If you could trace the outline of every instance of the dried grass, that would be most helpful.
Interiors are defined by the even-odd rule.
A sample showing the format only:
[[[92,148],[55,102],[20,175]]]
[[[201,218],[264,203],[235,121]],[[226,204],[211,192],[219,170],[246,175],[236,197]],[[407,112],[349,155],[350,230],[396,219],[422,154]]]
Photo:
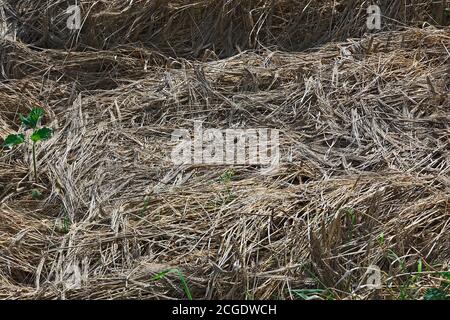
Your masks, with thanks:
[[[62,0],[7,0],[7,10],[13,17],[11,23],[17,25],[19,37],[39,47],[81,50],[94,48],[101,49],[111,49],[124,44],[139,44],[162,52],[170,56],[206,58],[227,57],[248,49],[274,48],[286,51],[301,50],[333,40],[344,40],[349,37],[358,37],[366,33],[366,13],[369,3],[364,0],[311,0],[205,0],[194,2],[186,0],[138,0],[134,1],[110,0],[79,0],[83,19],[83,26],[80,32],[71,32],[66,26],[67,14],[66,9],[73,2]],[[383,13],[385,30],[395,28],[399,25],[420,27],[425,22],[435,25],[448,25],[450,21],[444,14],[445,1],[415,0],[398,1],[382,0],[377,2]]]
[[[153,2],[137,1],[122,13],[122,29],[105,43],[105,35],[116,21],[113,14],[121,6],[113,2],[97,2],[91,17],[99,26],[95,39],[82,33],[76,42],[78,50],[91,41],[105,49],[80,52],[37,48],[18,41],[5,40],[1,43],[0,132],[2,137],[17,130],[18,114],[38,105],[46,109],[46,123],[55,128],[55,136],[38,147],[40,186],[31,183],[29,156],[25,146],[0,155],[0,298],[42,299],[175,299],[185,297],[176,274],[156,283],[151,277],[167,268],[179,268],[186,276],[195,299],[221,298],[294,299],[293,289],[322,288],[337,299],[397,298],[422,258],[426,270],[408,290],[420,297],[426,288],[440,284],[433,272],[449,270],[450,251],[449,66],[450,28],[407,28],[326,44],[318,49],[301,52],[285,52],[288,34],[301,44],[302,38],[288,30],[294,26],[292,17],[283,24],[273,22],[277,15],[257,2],[265,21],[254,22],[248,30],[261,26],[260,33],[226,33],[243,4],[238,1],[227,2],[228,11],[211,0],[188,6],[184,2],[171,1],[150,16]],[[176,128],[192,128],[193,120],[202,119],[206,128],[267,127],[281,129],[282,161],[279,171],[264,177],[256,166],[223,166],[191,165],[174,167],[168,157],[173,145],[169,135]],[[336,14],[330,35],[306,43],[319,43],[348,36],[355,30]],[[383,270],[384,289],[370,290],[357,286],[364,283],[369,265],[377,265]],[[193,46],[185,44],[192,29],[179,23],[196,11],[198,19],[208,11],[211,15],[192,36]],[[24,6],[28,23],[42,33],[42,18],[28,11],[57,8],[43,5],[49,1],[35,1],[35,7]],[[206,47],[227,58],[204,61],[175,58],[194,56]],[[276,1],[273,9],[290,14],[294,1]],[[115,45],[117,41],[133,42],[143,36],[144,47]],[[155,30],[166,27],[173,38],[164,42]],[[30,189],[38,187],[44,190],[42,200],[32,199]],[[235,173],[229,185],[219,179],[229,169]],[[67,234],[61,230],[62,218],[69,217],[72,223]],[[235,44],[262,50],[234,53]],[[310,12],[327,15],[316,8],[327,5],[317,0]],[[216,34],[231,34],[231,47]],[[223,25],[210,28],[218,13]],[[176,54],[171,54],[164,44],[170,43]],[[47,36],[47,47],[56,46]],[[82,1],[83,8],[89,8],[90,1]],[[167,16],[174,20],[168,27]]]

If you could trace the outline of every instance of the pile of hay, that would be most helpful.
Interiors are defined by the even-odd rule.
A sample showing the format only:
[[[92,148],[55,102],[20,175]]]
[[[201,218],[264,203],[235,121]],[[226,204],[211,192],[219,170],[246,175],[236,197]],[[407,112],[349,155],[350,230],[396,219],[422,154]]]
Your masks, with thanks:
[[[259,8],[247,29],[238,23],[243,1],[227,1],[228,11],[213,0],[189,6],[181,1],[165,1],[152,16],[152,1],[135,1],[132,6],[118,5],[119,1],[97,2],[89,19],[100,24],[94,38],[83,32],[74,43],[78,51],[70,52],[54,48],[67,46],[69,38],[62,35],[60,44],[50,39],[57,28],[42,28],[43,19],[19,1],[7,1],[39,35],[47,33],[46,50],[11,38],[0,42],[0,137],[18,131],[18,115],[38,105],[46,110],[45,123],[56,130],[53,139],[38,145],[40,185],[32,183],[30,154],[26,145],[12,151],[2,150],[0,157],[0,298],[90,299],[133,298],[174,299],[186,297],[176,272],[157,282],[152,277],[165,270],[178,268],[185,276],[194,299],[296,299],[307,289],[316,289],[316,299],[422,298],[427,289],[439,287],[443,281],[438,272],[449,270],[450,254],[450,147],[449,68],[450,28],[407,28],[402,31],[388,31],[340,42],[330,42],[316,49],[303,52],[284,51],[290,37],[297,39],[294,50],[307,34],[287,31],[296,24],[318,29],[310,14],[330,16],[319,9],[329,1],[316,1],[299,21],[275,13],[292,14],[293,1],[253,1]],[[173,165],[169,157],[173,147],[170,134],[177,128],[193,129],[194,120],[202,120],[205,128],[279,128],[282,160],[278,170],[265,176],[257,166]],[[332,24],[319,26],[331,32],[308,43],[318,43],[347,36],[360,27],[342,23],[360,18],[355,10],[342,15],[333,14]],[[382,289],[365,288],[368,267],[374,265],[382,269]],[[216,52],[205,61],[185,59],[207,48]],[[35,9],[56,10],[63,0],[45,8],[46,1],[35,1]],[[208,12],[212,15],[195,30],[189,26]],[[260,49],[235,54],[235,45]],[[123,27],[107,35],[117,16]],[[33,188],[41,189],[41,199],[30,196]],[[81,1],[85,11],[93,1]],[[417,276],[418,263],[422,264],[423,271]],[[87,45],[96,44],[87,51],[80,50]],[[337,12],[345,11],[345,0]],[[212,28],[211,21],[223,21]],[[140,40],[144,45],[129,45]]]

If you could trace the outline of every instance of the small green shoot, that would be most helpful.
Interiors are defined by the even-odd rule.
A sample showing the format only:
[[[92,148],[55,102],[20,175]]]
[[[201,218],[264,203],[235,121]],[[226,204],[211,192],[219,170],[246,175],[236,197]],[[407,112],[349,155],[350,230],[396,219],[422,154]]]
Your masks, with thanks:
[[[72,223],[68,215],[65,215],[65,216],[61,218],[56,221],[56,230],[61,233],[65,234],[69,233],[70,229]]]
[[[440,288],[432,288],[427,290],[424,296],[424,300],[450,300],[450,296],[447,289],[447,292]]]
[[[405,271],[406,269],[406,265],[405,260],[399,257],[394,251],[390,250],[389,249],[387,257],[393,262],[398,262],[400,267],[402,271]]]
[[[418,268],[418,274],[420,275],[423,271],[423,264],[422,259],[419,258],[418,263],[417,270]]]
[[[35,189],[33,189],[32,192],[32,198],[36,200],[37,200],[42,198],[42,194],[39,190]]]
[[[227,185],[231,183],[232,179],[234,176],[235,175],[233,171],[231,170],[227,170],[221,175],[219,179],[221,183]]]
[[[169,273],[177,273],[177,274],[179,277],[183,287],[184,291],[186,295],[189,300],[193,300],[192,295],[189,288],[185,277],[181,271],[177,268],[172,268],[174,269],[169,269],[161,272],[154,276],[153,279],[153,280],[158,281],[165,278]]]
[[[443,277],[441,284],[439,288],[431,288],[426,291],[424,296],[424,300],[450,300],[450,272],[443,272],[439,274]]]
[[[357,223],[357,216],[355,210],[352,208],[347,208],[346,210],[346,214],[349,221],[350,221],[350,225],[348,235],[348,240],[351,240],[353,237],[355,227]]]
[[[47,140],[51,137],[52,133],[52,129],[46,127],[38,128],[41,120],[44,114],[44,110],[40,108],[35,108],[31,110],[31,111],[27,117],[26,117],[21,114],[19,116],[23,127],[25,131],[32,129],[34,130],[30,137],[32,144],[32,149],[33,165],[35,182],[38,182],[37,168],[36,159],[36,143],[42,141]],[[25,135],[22,133],[18,134],[12,134],[7,137],[4,142],[3,146],[10,149],[19,145],[25,142]]]
[[[219,182],[226,186],[227,195],[225,199],[225,203],[226,203],[230,202],[233,198],[231,182],[235,174],[232,170],[226,170],[219,178]]]
[[[67,216],[65,216],[62,220],[62,232],[64,233],[68,233],[70,231],[71,221],[69,217]]]
[[[140,216],[142,217],[148,209],[150,203],[150,199],[149,196],[146,196],[144,199],[144,204],[142,209],[140,210],[139,215]]]
[[[354,210],[355,209],[350,208],[348,210],[347,208],[347,213],[350,219],[352,226],[352,228],[354,228],[357,222],[357,219],[356,214]]]
[[[307,275],[313,279],[317,285],[317,288],[311,289],[295,289],[290,291],[295,294],[295,295],[302,299],[307,300],[311,300],[318,297],[324,298],[327,300],[336,300],[338,299],[334,292],[324,284],[314,272],[310,268],[305,265],[304,264],[301,268]],[[304,298],[309,298],[305,299]]]
[[[378,238],[378,242],[380,246],[383,246],[385,242],[385,237],[384,233],[381,233]]]
[[[321,289],[296,289],[290,291],[296,296],[303,300],[313,300],[322,299],[322,297],[327,290]]]

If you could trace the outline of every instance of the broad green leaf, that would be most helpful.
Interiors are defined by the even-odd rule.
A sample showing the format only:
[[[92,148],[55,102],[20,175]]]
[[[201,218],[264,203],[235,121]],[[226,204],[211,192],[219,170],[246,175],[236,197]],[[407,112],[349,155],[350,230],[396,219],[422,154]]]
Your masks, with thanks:
[[[14,134],[10,134],[5,140],[3,144],[3,146],[10,148],[19,145],[25,141],[25,138],[23,134],[17,134],[19,135]]]
[[[45,127],[35,131],[31,136],[31,140],[34,142],[42,141],[43,140],[47,140],[51,137],[52,131],[51,129]]]
[[[19,115],[22,123],[26,130],[27,129],[35,129],[39,121],[42,117],[45,111],[41,108],[33,108],[27,117],[25,117],[21,114]]]

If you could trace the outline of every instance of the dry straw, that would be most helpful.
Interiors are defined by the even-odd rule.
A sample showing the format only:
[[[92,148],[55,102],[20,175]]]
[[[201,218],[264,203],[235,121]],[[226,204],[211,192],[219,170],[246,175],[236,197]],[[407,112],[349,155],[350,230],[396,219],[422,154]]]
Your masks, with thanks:
[[[0,136],[17,131],[18,115],[38,105],[46,110],[45,123],[55,129],[54,138],[38,146],[40,185],[32,184],[27,146],[0,155],[0,298],[53,299],[184,298],[183,288],[175,273],[156,283],[152,278],[162,271],[176,267],[186,276],[193,298],[225,298],[294,299],[299,289],[322,289],[318,297],[339,299],[421,297],[428,287],[439,286],[441,279],[434,272],[448,270],[450,257],[449,66],[450,30],[446,27],[406,28],[355,38],[363,32],[364,14],[343,2],[333,11],[329,1],[314,1],[298,18],[293,12],[306,7],[306,1],[204,1],[189,5],[182,1],[135,1],[130,8],[118,1],[81,1],[84,12],[88,12],[86,30],[75,36],[47,24],[44,12],[59,12],[65,1],[33,1],[33,6],[6,1],[30,29],[34,39],[2,40],[0,48]],[[173,146],[169,136],[175,128],[191,128],[197,118],[210,128],[278,128],[281,132],[282,161],[278,171],[264,177],[257,166],[173,166],[168,157]],[[376,291],[364,288],[368,266],[380,266],[384,287]],[[403,9],[414,10],[418,22],[427,19],[431,1],[421,1],[422,5]],[[388,13],[402,22],[398,1],[391,1]],[[319,43],[322,47],[302,52],[290,50]],[[42,199],[32,199],[30,189],[42,189]],[[207,52],[212,54],[203,60],[187,59]],[[418,260],[423,262],[423,273],[415,276]],[[223,179],[224,171],[233,173],[230,182]]]

